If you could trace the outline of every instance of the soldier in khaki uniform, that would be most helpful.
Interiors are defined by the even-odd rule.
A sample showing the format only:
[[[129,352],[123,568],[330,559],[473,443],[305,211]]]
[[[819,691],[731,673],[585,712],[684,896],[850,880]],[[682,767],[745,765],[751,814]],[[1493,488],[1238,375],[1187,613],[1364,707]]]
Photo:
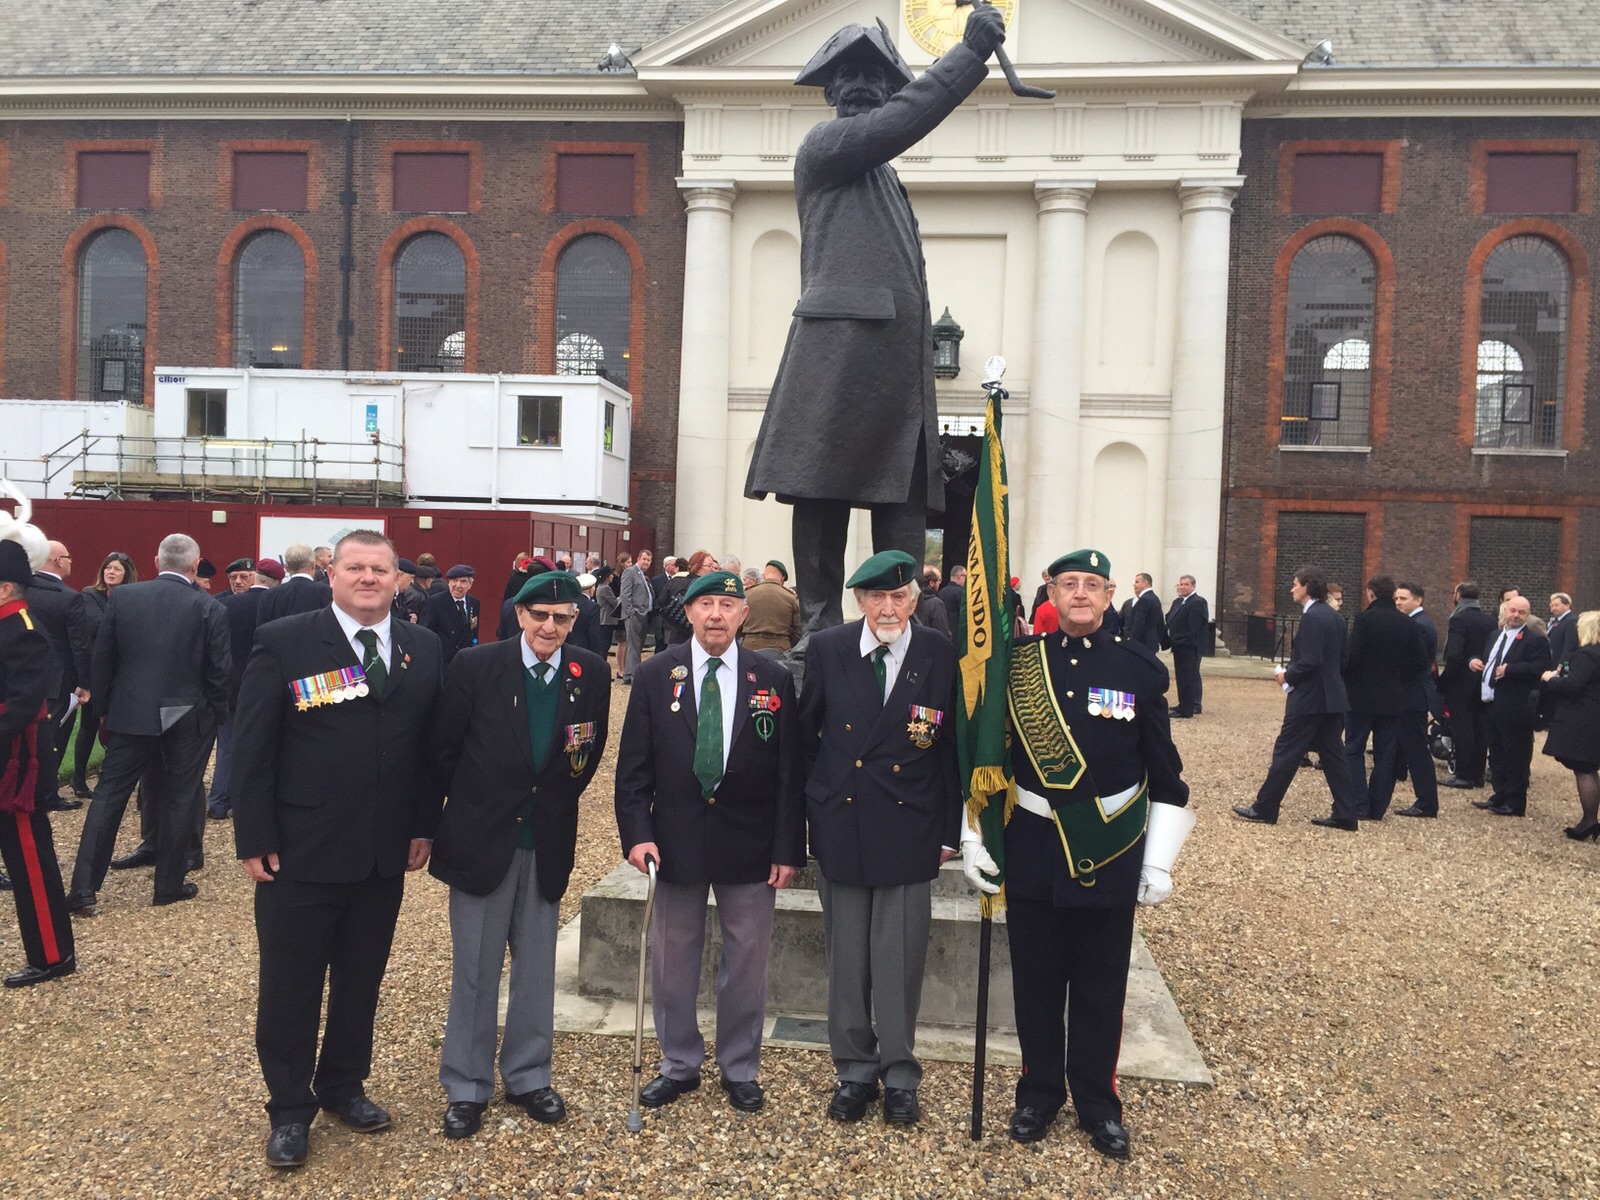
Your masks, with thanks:
[[[764,566],[762,582],[747,589],[746,596],[749,611],[743,627],[743,647],[751,651],[768,650],[788,651],[799,639],[802,631],[798,598],[787,586],[787,567],[780,560],[771,560]]]

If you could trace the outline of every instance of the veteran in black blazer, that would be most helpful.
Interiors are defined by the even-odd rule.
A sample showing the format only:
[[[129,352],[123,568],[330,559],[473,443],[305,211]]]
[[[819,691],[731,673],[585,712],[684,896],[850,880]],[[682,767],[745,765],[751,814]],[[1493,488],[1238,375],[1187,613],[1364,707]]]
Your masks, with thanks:
[[[1478,584],[1465,580],[1455,588],[1455,606],[1448,620],[1443,666],[1437,684],[1441,701],[1448,711],[1450,731],[1455,751],[1455,775],[1443,782],[1443,786],[1459,788],[1481,788],[1485,783],[1488,740],[1487,711],[1480,693],[1480,677],[1470,669],[1470,661],[1486,650],[1497,632],[1497,619],[1480,607]]]
[[[475,579],[472,567],[458,563],[446,573],[447,587],[430,592],[417,623],[433,632],[440,638],[446,667],[460,650],[480,644],[480,601],[469,593]]]
[[[1153,580],[1148,574],[1140,573],[1135,576],[1135,598],[1131,601],[1123,635],[1155,652],[1169,645],[1169,636],[1158,597],[1153,589]]]
[[[886,551],[870,557],[849,581],[865,619],[811,634],[800,713],[807,758],[807,807],[812,851],[817,860],[829,969],[829,1040],[839,1083],[828,1111],[836,1119],[858,1121],[883,1084],[887,1090],[884,1113],[890,1124],[913,1124],[921,1115],[915,1093],[922,1074],[913,1049],[931,918],[931,881],[959,844],[963,810],[954,739],[957,657],[949,638],[909,620],[918,600],[917,563],[903,551]]]
[[[623,854],[642,872],[648,855],[660,864],[652,928],[653,1011],[662,1057],[658,1075],[642,1090],[641,1103],[656,1108],[699,1086],[705,1047],[696,1018],[708,892],[715,891],[724,953],[719,975],[716,1055],[723,1087],[733,1107],[750,1112],[763,1106],[763,1092],[757,1081],[775,897],[805,862],[802,748],[792,678],[781,664],[733,642],[748,610],[739,576],[718,570],[696,577],[685,594],[685,609],[694,632],[691,638],[645,660],[635,674],[619,746],[614,799]]]
[[[605,660],[570,642],[579,584],[568,572],[542,572],[527,579],[513,599],[519,635],[458,653],[449,670],[433,741],[449,795],[434,842],[429,871],[451,887],[452,983],[439,1077],[447,1093],[444,1135],[457,1140],[476,1133],[493,1090],[500,981],[507,947],[512,963],[500,1065],[507,1100],[546,1124],[564,1118],[565,1102],[551,1085],[556,947],[561,902],[574,862],[581,795],[592,779],[606,745],[611,677]]]
[[[232,809],[230,794],[233,732],[235,727],[230,713],[236,708],[239,691],[251,652],[263,602],[272,591],[265,583],[256,582],[242,592],[229,592],[216,597],[223,608],[230,638],[232,661],[229,680],[230,716],[218,725],[216,741],[216,757],[210,790],[207,798],[209,815],[214,819],[227,819]]]
[[[341,540],[333,563],[333,605],[261,626],[241,685],[234,743],[233,805],[237,854],[252,879],[261,969],[255,1042],[269,1093],[269,1164],[296,1166],[306,1158],[307,1128],[319,1107],[333,1111],[358,1132],[383,1128],[390,1117],[363,1094],[372,1056],[373,1022],[403,890],[404,873],[424,866],[439,817],[443,786],[427,748],[443,684],[442,657],[436,636],[390,617],[396,560],[392,544],[379,533],[357,530]],[[317,1048],[326,977],[328,1005],[319,1056]]]
[[[1182,718],[1197,716],[1202,712],[1202,680],[1200,660],[1209,624],[1209,612],[1207,600],[1196,592],[1196,581],[1192,575],[1183,575],[1176,584],[1177,596],[1166,616],[1166,629],[1173,656],[1173,672],[1177,693],[1177,704],[1168,710],[1170,715]]]
[[[1372,808],[1368,790],[1365,753],[1369,737],[1374,741],[1375,773],[1381,785],[1384,771],[1388,771],[1392,790],[1392,768],[1398,744],[1398,721],[1413,694],[1415,676],[1426,668],[1427,660],[1419,627],[1395,605],[1396,584],[1391,576],[1379,575],[1367,581],[1367,605],[1353,620],[1345,658],[1345,679],[1350,708],[1345,737],[1347,763],[1353,786],[1361,799],[1360,816],[1381,819],[1384,810]]]
[[[1546,629],[1546,636],[1550,644],[1553,667],[1559,669],[1579,646],[1577,624],[1578,614],[1573,611],[1571,598],[1565,593],[1553,593],[1550,598],[1551,618]]]
[[[194,583],[200,548],[188,535],[174,534],[163,539],[157,556],[161,572],[155,579],[112,589],[91,656],[91,693],[104,719],[106,754],[86,819],[73,873],[69,906],[82,914],[97,912],[96,894],[106,875],[127,801],[147,767],[159,767],[160,786],[142,798],[156,832],[154,904],[194,898],[199,886],[183,880],[197,821],[203,774],[217,723],[228,715],[231,654],[223,608]]]
[[[263,625],[287,616],[324,610],[332,604],[332,593],[328,583],[316,581],[310,573],[309,548],[301,545],[288,547],[284,555],[284,565],[289,574],[279,586],[272,588],[260,602],[258,624]],[[301,563],[297,550],[305,552],[305,561]]]
[[[1358,791],[1350,777],[1343,738],[1344,716],[1351,709],[1342,673],[1346,644],[1346,626],[1341,616],[1326,603],[1327,579],[1320,568],[1308,566],[1295,573],[1290,595],[1304,609],[1288,664],[1275,673],[1279,684],[1287,688],[1283,724],[1275,744],[1268,774],[1252,807],[1236,806],[1233,812],[1249,821],[1275,825],[1283,798],[1308,749],[1317,749],[1333,800],[1332,816],[1312,819],[1315,824],[1354,832],[1365,809],[1364,789]]]
[[[1509,598],[1503,606],[1504,627],[1468,666],[1479,681],[1479,694],[1487,708],[1491,796],[1485,801],[1473,801],[1474,805],[1500,815],[1521,816],[1526,813],[1529,780],[1542,677],[1553,666],[1548,639],[1527,626],[1531,601],[1521,595]]]

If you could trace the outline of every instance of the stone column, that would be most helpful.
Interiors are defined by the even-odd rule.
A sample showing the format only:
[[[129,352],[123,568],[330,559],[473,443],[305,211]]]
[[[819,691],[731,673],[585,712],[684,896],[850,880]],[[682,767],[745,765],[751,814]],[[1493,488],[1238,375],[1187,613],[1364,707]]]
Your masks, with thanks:
[[[728,404],[732,277],[732,217],[736,186],[733,182],[678,179],[687,210],[676,471],[677,483],[673,546],[686,552],[702,546],[720,554],[726,550],[725,475],[731,468],[728,457]]]
[[[1209,597],[1214,614],[1224,601],[1216,595],[1221,499],[1231,206],[1241,178],[1187,180],[1178,187],[1181,215],[1176,333],[1170,414],[1162,588],[1169,593],[1182,573],[1194,575],[1200,592]]]
[[[1087,207],[1095,186],[1094,180],[1038,181],[1034,187],[1038,206],[1036,266],[1036,293],[1025,463],[1020,479],[1024,511],[1024,533],[1012,555],[1012,573],[1024,579],[1023,593],[1030,595],[1040,572],[1056,557],[1077,547],[1076,485],[1063,486],[1062,480],[1075,480],[1080,471],[1079,409],[1084,349],[1085,291],[1085,247]]]

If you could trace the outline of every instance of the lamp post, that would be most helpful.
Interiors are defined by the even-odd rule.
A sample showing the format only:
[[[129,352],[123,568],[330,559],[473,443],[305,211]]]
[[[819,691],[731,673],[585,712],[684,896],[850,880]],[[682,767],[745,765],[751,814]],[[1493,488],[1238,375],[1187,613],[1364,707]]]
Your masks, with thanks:
[[[955,378],[960,372],[959,351],[964,332],[962,328],[953,318],[947,306],[942,315],[932,326],[932,335],[934,346],[934,372],[937,378]]]

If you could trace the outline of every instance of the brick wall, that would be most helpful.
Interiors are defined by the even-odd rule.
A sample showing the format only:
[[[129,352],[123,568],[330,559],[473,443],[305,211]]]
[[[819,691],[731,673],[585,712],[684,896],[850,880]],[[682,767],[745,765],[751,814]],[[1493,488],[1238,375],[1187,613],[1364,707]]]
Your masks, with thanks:
[[[71,145],[109,140],[152,145],[152,208],[121,214],[154,244],[159,265],[152,264],[149,365],[228,365],[227,305],[218,301],[227,276],[218,256],[239,227],[259,214],[230,209],[231,148],[308,150],[310,157],[308,211],[285,214],[316,252],[306,368],[339,370],[344,123],[307,121],[166,121],[0,122],[0,156],[6,182],[0,193],[0,315],[0,378],[11,397],[48,398],[71,394],[76,283],[68,245],[98,213],[73,208]],[[634,517],[670,537],[674,502],[678,380],[685,217],[674,179],[681,153],[681,126],[671,123],[373,121],[356,123],[351,368],[385,369],[384,248],[398,229],[418,214],[389,212],[389,162],[397,145],[469,144],[474,158],[474,204],[470,212],[439,215],[469,242],[477,263],[475,370],[491,373],[549,370],[550,295],[538,286],[546,248],[584,215],[554,212],[552,172],[557,148],[623,145],[639,156],[633,215],[607,216],[637,266],[629,380],[636,401],[632,449]]]
[[[1586,398],[1600,378],[1588,330],[1596,318],[1586,259],[1574,263],[1574,306],[1569,325],[1568,422],[1564,457],[1484,457],[1471,454],[1469,420],[1463,437],[1463,385],[1475,359],[1475,296],[1468,301],[1474,254],[1494,232],[1528,217],[1482,213],[1481,142],[1499,149],[1542,142],[1591,145],[1600,137],[1600,119],[1576,118],[1253,120],[1244,123],[1242,172],[1248,177],[1236,203],[1233,282],[1230,311],[1223,577],[1217,595],[1233,611],[1271,611],[1277,579],[1262,566],[1277,561],[1281,516],[1293,511],[1359,511],[1367,514],[1366,570],[1413,577],[1429,590],[1431,609],[1448,609],[1448,589],[1468,570],[1474,516],[1552,520],[1557,536],[1522,548],[1528,558],[1554,558],[1524,571],[1528,579],[1552,577],[1584,607],[1600,606],[1600,421]],[[1371,453],[1281,452],[1277,445],[1276,415],[1281,396],[1282,326],[1284,251],[1308,226],[1359,222],[1392,262],[1392,307],[1389,332],[1373,353],[1374,386],[1382,379],[1388,395],[1381,424],[1375,418]],[[1288,213],[1280,172],[1288,167],[1284,144],[1304,141],[1397,146],[1398,188],[1386,179],[1383,212],[1337,216]],[[1600,246],[1600,215],[1593,213],[1591,179],[1581,187],[1580,212],[1534,218],[1579,251]],[[1594,174],[1594,155],[1583,154],[1579,173]]]

